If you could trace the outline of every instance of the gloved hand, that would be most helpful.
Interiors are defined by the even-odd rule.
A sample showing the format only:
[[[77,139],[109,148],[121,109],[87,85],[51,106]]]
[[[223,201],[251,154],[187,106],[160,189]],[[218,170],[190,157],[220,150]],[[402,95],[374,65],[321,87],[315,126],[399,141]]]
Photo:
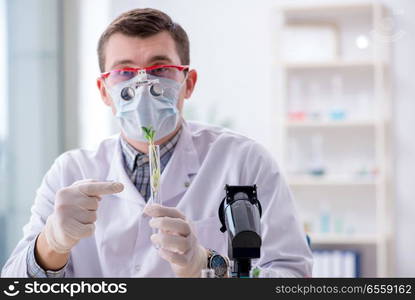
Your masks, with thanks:
[[[208,253],[206,249],[199,244],[190,223],[180,211],[175,208],[166,207],[156,204],[148,204],[143,212],[152,217],[149,224],[153,228],[159,229],[158,233],[152,235],[151,239],[154,244],[159,247],[158,251],[160,256],[171,264],[173,270],[177,277],[200,277],[201,270],[207,267],[207,263]]]
[[[95,222],[97,217],[96,212],[101,195],[112,194],[120,192],[124,189],[123,184],[116,182],[101,182],[90,180],[76,181],[73,185],[59,190],[56,195],[55,201],[54,212],[48,217],[44,231],[45,238],[50,248],[57,253],[68,253],[71,249],[81,239],[89,236],[93,234],[95,229]]]

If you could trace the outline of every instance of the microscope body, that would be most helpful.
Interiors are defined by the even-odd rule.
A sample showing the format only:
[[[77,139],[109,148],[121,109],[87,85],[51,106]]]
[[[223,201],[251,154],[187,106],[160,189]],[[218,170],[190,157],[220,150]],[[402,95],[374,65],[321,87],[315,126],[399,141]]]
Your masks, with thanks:
[[[250,186],[233,186],[225,185],[226,195],[219,208],[219,214],[222,224],[221,232],[228,231],[228,255],[230,259],[234,261],[234,274],[237,277],[249,277],[249,273],[251,268],[251,259],[260,258],[260,248],[262,243],[261,234],[260,218],[262,213],[262,209],[260,203],[257,198],[256,185]]]

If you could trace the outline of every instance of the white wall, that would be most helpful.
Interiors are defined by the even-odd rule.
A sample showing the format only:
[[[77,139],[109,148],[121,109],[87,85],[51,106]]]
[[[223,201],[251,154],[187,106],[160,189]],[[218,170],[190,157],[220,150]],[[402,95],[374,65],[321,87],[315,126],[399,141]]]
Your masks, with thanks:
[[[276,80],[273,76],[272,69],[274,61],[272,38],[277,21],[274,17],[278,6],[285,4],[349,3],[360,1],[324,0],[279,1],[265,0],[258,1],[246,0],[207,1],[175,0],[151,0],[109,0],[104,2],[109,8],[108,14],[95,15],[90,21],[88,12],[83,12],[83,28],[94,27],[91,31],[91,36],[85,37],[83,49],[88,55],[81,61],[89,66],[96,63],[96,58],[92,54],[95,50],[98,29],[102,28],[102,21],[110,20],[125,10],[137,7],[152,7],[161,9],[182,25],[189,34],[191,45],[191,65],[199,71],[199,81],[194,94],[187,106],[187,114],[201,120],[222,124],[231,118],[232,128],[247,135],[254,137],[270,149],[278,156],[275,137],[277,130],[269,125],[274,122],[273,104]],[[401,38],[393,42],[394,53],[393,58],[395,118],[396,189],[396,276],[415,276],[415,260],[412,256],[415,252],[414,227],[411,221],[412,215],[415,211],[415,186],[412,181],[415,164],[415,140],[412,132],[415,127],[415,103],[414,99],[415,87],[412,80],[415,76],[413,53],[415,53],[415,42],[413,38],[415,31],[415,0],[387,0],[383,2],[395,12],[396,30],[405,33]],[[96,124],[103,124],[101,135],[110,130],[107,126],[107,120],[88,119],[92,113],[101,113],[88,106],[83,112],[83,126],[88,125],[89,131],[83,133],[82,141],[87,144],[94,131],[99,130]],[[92,92],[91,79],[95,75],[88,71],[81,89],[82,101],[98,101],[98,92]],[[88,3],[89,13],[94,5]],[[93,26],[96,21],[98,25]]]
[[[101,140],[114,132],[113,121],[111,110],[101,102],[96,84],[96,80],[100,73],[98,64],[96,48],[100,35],[105,29],[109,22],[109,10],[108,1],[93,0],[83,1],[78,0],[79,4],[80,20],[79,33],[80,38],[79,43],[79,51],[80,55],[79,59],[80,69],[79,92],[78,96],[79,102],[79,106],[78,110],[80,117],[79,131],[81,145],[86,148],[94,148]]]

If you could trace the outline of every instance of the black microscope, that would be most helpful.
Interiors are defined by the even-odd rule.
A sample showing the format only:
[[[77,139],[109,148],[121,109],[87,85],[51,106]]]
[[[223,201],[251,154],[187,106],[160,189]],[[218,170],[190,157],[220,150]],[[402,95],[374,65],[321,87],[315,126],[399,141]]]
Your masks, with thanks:
[[[229,259],[233,260],[234,264],[232,272],[232,277],[242,278],[243,277],[249,277],[251,268],[251,260],[260,257],[260,250],[262,242],[261,237],[260,218],[262,214],[262,210],[261,205],[257,197],[257,192],[256,185],[250,186],[235,186],[225,185],[226,195],[220,205],[218,213],[222,226],[220,229],[223,232],[228,231],[228,253]]]

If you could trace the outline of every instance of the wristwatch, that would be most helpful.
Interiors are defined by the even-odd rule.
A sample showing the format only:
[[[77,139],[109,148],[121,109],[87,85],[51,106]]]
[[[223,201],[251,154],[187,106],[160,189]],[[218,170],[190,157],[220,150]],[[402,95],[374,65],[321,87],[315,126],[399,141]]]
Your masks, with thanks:
[[[222,256],[214,250],[210,249],[206,249],[208,250],[208,258],[207,267],[214,270],[215,276],[217,278],[223,278],[228,276],[228,272],[229,262],[227,258]]]

